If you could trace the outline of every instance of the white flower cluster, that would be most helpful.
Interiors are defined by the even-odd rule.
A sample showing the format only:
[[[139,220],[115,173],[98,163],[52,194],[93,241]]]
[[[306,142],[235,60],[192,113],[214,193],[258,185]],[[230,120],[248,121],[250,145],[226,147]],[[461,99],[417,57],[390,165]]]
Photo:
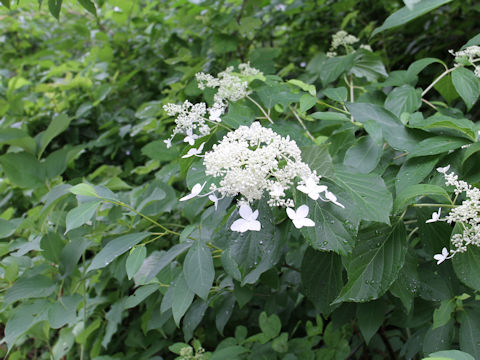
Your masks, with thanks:
[[[454,234],[451,239],[451,243],[455,247],[449,251],[443,248],[442,253],[434,256],[438,264],[447,259],[451,258],[457,253],[466,252],[469,245],[480,247],[480,189],[473,187],[465,181],[458,180],[458,176],[452,172],[448,173],[450,166],[442,168],[436,170],[444,174],[446,186],[454,186],[454,192],[456,196],[465,193],[466,197],[462,204],[451,209],[448,215],[443,219],[440,218],[440,210],[432,215],[432,219],[426,221],[428,222],[441,221],[445,221],[450,224],[455,223],[461,224],[463,231],[461,234]]]
[[[195,74],[198,83],[198,87],[203,90],[205,87],[218,88],[217,92],[214,97],[214,105],[208,109],[205,103],[193,104],[187,100],[181,105],[169,103],[163,107],[169,116],[176,116],[175,122],[176,126],[170,138],[164,141],[169,148],[175,135],[180,134],[185,135],[184,141],[193,146],[196,139],[209,134],[211,130],[210,124],[215,124],[221,121],[221,117],[225,112],[229,101],[235,102],[245,97],[249,94],[247,78],[261,74],[261,72],[253,68],[248,63],[238,65],[240,73],[234,73],[234,67],[229,67],[224,71],[219,73],[217,79],[210,74],[200,73]]]
[[[474,70],[475,76],[480,77],[480,65],[475,64],[480,61],[480,46],[475,45],[466,48],[466,49],[456,52],[452,50],[448,51],[455,56],[455,61],[461,64],[474,66]]]
[[[353,47],[351,46],[359,41],[359,39],[353,35],[349,34],[345,30],[340,30],[332,36],[332,40],[330,50],[326,53],[327,57],[333,57],[338,56],[337,50],[343,46],[347,53],[353,52]],[[372,51],[372,49],[369,45],[361,44],[360,48],[370,51]]]
[[[220,178],[219,185],[211,184],[210,192],[201,196],[208,196],[216,203],[218,199],[226,196],[242,196],[240,214],[242,218],[233,223],[231,229],[237,231],[260,230],[260,224],[256,219],[258,215],[258,211],[253,212],[249,205],[253,201],[261,199],[266,192],[269,196],[268,204],[273,207],[287,207],[287,214],[297,228],[305,226],[314,226],[314,222],[307,218],[309,208],[305,205],[301,205],[296,211],[292,209],[295,205],[292,198],[287,197],[286,191],[297,181],[297,189],[306,194],[312,199],[332,202],[343,208],[333,193],[329,192],[327,186],[318,184],[320,177],[301,160],[301,152],[295,141],[290,140],[289,136],[283,137],[268,128],[262,127],[259,122],[255,122],[250,126],[240,126],[237,130],[230,132],[204,156],[205,174]],[[190,194],[180,200],[186,200],[199,195],[205,185],[196,184]]]

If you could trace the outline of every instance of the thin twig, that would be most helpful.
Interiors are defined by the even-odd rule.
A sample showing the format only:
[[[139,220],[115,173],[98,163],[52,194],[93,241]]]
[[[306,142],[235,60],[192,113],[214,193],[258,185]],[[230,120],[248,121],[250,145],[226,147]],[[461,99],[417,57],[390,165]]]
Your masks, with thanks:
[[[458,67],[455,67],[448,69],[445,71],[426,88],[422,93],[422,97],[425,96],[426,93],[440,81],[443,77],[447,75],[451,72],[457,68]]]
[[[265,111],[261,105],[248,95],[246,97],[256,105],[261,111],[264,115],[267,120],[271,123],[273,124],[274,123],[272,119],[270,117]]]
[[[437,107],[433,105],[433,104],[426,100],[427,99],[422,98],[421,101],[433,108],[435,110],[437,110]]]
[[[313,136],[307,128],[302,120],[298,115],[294,109],[290,107],[290,109],[294,115],[295,117],[306,132],[308,136],[309,136],[311,140],[315,142],[315,138]]]

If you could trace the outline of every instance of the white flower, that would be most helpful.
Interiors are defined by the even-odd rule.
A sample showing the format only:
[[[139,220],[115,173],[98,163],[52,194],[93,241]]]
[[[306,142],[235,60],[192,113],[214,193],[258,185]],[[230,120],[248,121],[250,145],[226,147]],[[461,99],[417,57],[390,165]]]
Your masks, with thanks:
[[[446,172],[450,169],[450,165],[448,165],[444,167],[438,167],[436,170],[440,173],[446,174]]]
[[[230,132],[204,156],[205,174],[220,178],[218,187],[209,189],[217,191],[223,196],[243,196],[247,203],[261,199],[266,192],[271,196],[267,203],[271,206],[293,207],[293,199],[285,199],[285,190],[292,186],[296,178],[307,178],[311,177],[318,180],[318,176],[301,160],[301,152],[296,143],[288,137],[283,137],[275,133],[272,129],[263,127],[257,121],[250,126],[240,126],[237,130]]]
[[[327,191],[325,191],[325,195],[326,199],[333,203],[342,208],[345,208],[342,204],[337,201],[337,197],[331,192]]]
[[[215,103],[213,107],[208,109],[209,113],[209,120],[219,122],[221,122],[221,120],[220,116],[224,114],[225,108],[224,104],[219,103]]]
[[[437,260],[437,265],[441,263],[447,259],[452,258],[448,256],[449,254],[448,250],[444,247],[441,254],[438,254],[434,255],[434,259]]]
[[[172,139],[170,138],[163,141],[165,143],[167,148],[171,148],[172,144]]]
[[[440,209],[439,207],[438,212],[434,212],[433,211],[432,218],[426,221],[426,223],[430,223],[439,221],[441,214],[441,207]]]
[[[191,129],[188,129],[186,133],[187,136],[185,137],[183,141],[188,143],[193,146],[195,142],[195,141],[198,137],[198,135],[194,134],[193,134]]]
[[[218,202],[219,200],[215,194],[211,194],[208,196],[209,200],[211,200],[214,204],[215,210],[217,210]]]
[[[300,191],[306,194],[313,200],[317,200],[319,197],[321,192],[323,192],[327,190],[327,186],[323,185],[318,185],[318,180],[311,176],[304,178],[302,178],[302,183],[305,185],[298,185],[297,188]]]
[[[240,206],[239,213],[241,218],[232,223],[231,228],[232,231],[240,232],[242,233],[250,230],[253,231],[258,231],[261,229],[261,225],[257,218],[259,213],[256,209],[254,213],[248,204],[244,204]]]
[[[205,143],[202,143],[197,150],[197,148],[192,148],[186,153],[188,154],[183,155],[182,158],[187,158],[192,156],[196,156],[202,153],[203,149]]]
[[[310,219],[306,218],[309,212],[309,207],[306,205],[301,205],[296,211],[291,208],[287,208],[286,211],[288,216],[292,221],[294,225],[297,229],[304,227],[311,227],[315,226],[315,222]]]
[[[194,185],[191,191],[191,193],[179,199],[179,201],[185,201],[193,198],[199,195],[206,183],[201,184],[199,183],[198,183]]]

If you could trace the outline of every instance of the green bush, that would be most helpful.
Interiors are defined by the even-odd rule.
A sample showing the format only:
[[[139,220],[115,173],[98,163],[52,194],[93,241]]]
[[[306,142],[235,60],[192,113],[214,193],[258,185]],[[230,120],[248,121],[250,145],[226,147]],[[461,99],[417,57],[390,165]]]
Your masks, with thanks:
[[[387,359],[480,359],[480,239],[480,179],[479,156],[480,36],[476,27],[480,6],[472,1],[447,0],[363,1],[151,1],[99,0],[2,2],[0,10],[0,192],[0,306],[1,356],[10,359]]]

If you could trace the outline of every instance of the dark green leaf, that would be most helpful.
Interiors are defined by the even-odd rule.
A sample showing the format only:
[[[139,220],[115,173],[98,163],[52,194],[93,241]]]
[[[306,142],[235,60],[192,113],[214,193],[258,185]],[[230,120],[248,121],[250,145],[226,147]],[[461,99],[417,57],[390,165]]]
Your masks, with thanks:
[[[480,358],[480,312],[476,310],[465,309],[464,311],[459,313],[458,319],[460,323],[459,339],[460,345],[460,349],[470,354],[476,359]]]
[[[462,253],[456,253],[452,260],[454,270],[460,281],[471,288],[475,290],[480,291],[480,278],[478,275],[480,272],[480,248],[473,246],[469,246],[467,251]]]
[[[313,250],[312,248],[308,248],[303,257],[301,268],[302,287],[305,294],[312,302],[317,309],[323,314],[327,315],[331,313],[334,308],[330,304],[338,295],[343,285],[342,276],[342,265],[341,258],[338,254],[332,253],[327,253]]]
[[[181,319],[190,306],[192,302],[194,297],[194,293],[190,290],[186,282],[182,271],[175,280],[173,286],[172,312],[175,323],[179,325]]]
[[[408,159],[415,157],[422,156],[426,156],[445,153],[459,148],[465,145],[470,143],[468,140],[460,138],[443,136],[435,136],[421,141],[409,151]]]
[[[399,272],[403,265],[407,249],[406,238],[406,229],[401,221],[392,227],[373,225],[364,229],[359,233],[358,242],[352,253],[348,258],[348,262],[346,265],[348,276],[348,282],[341,291],[334,303],[346,301],[364,302],[372,300],[381,296],[393,283],[397,279]]]
[[[96,16],[96,8],[94,4],[91,0],[78,0],[78,1],[85,9],[91,13]]]
[[[421,105],[421,91],[417,91],[416,89],[409,85],[404,85],[394,89],[389,93],[385,102],[385,108],[393,113],[398,117],[405,112],[412,113],[419,109]]]
[[[108,265],[115,259],[130,249],[151,234],[148,232],[142,232],[140,233],[133,233],[122,236],[112,240],[106,244],[103,248],[93,259],[87,271],[95,270],[100,269]]]
[[[83,298],[78,294],[68,296],[64,296],[60,298],[48,308],[48,321],[51,328],[58,329],[67,324],[75,322],[77,315],[77,307]]]
[[[393,208],[394,208],[394,213],[398,213],[404,210],[408,206],[416,202],[417,202],[417,198],[425,196],[436,196],[443,197],[447,203],[451,200],[444,188],[436,185],[426,184],[418,184],[416,185],[412,185],[408,187],[398,194],[395,200]]]
[[[197,241],[189,250],[185,258],[183,269],[185,279],[188,286],[193,292],[203,299],[207,299],[214,280],[215,273],[211,251],[204,245]]]
[[[370,340],[377,331],[385,319],[385,307],[383,301],[372,301],[374,302],[362,303],[357,304],[357,308],[356,315],[358,319],[358,324],[361,332],[364,338],[366,343],[368,344]]]
[[[20,300],[24,299],[46,297],[53,293],[57,286],[55,282],[52,279],[42,275],[36,275],[29,278],[20,278],[6,291],[3,299],[3,303],[5,306]]]
[[[432,329],[435,329],[443,326],[447,324],[450,320],[454,311],[455,307],[455,303],[453,299],[448,299],[450,300],[443,300],[440,304],[439,308],[435,309],[434,313],[433,314],[433,324]]]
[[[395,181],[395,185],[397,194],[400,193],[411,185],[415,185],[419,183],[428,176],[439,161],[438,157],[430,156],[432,157],[421,157],[409,159],[404,162],[400,168]]]
[[[60,12],[62,5],[62,1],[64,0],[48,0],[48,5],[50,12],[55,18],[59,19]]]
[[[322,91],[322,94],[326,96],[332,100],[342,103],[346,101],[347,100],[348,92],[346,88],[344,87],[339,87],[335,88],[328,88]]]
[[[373,140],[371,136],[363,136],[356,141],[347,151],[345,155],[344,161],[344,165],[348,166],[353,168],[360,173],[366,174],[374,170],[379,162],[382,155],[383,146],[374,140]]]
[[[40,157],[50,142],[58,135],[67,129],[72,119],[65,114],[61,114],[54,117],[48,127],[42,135],[40,142],[40,148],[39,152],[38,157]],[[62,0],[49,0],[49,7],[52,2],[59,3],[60,8]],[[58,18],[58,14],[53,16]],[[52,11],[51,6],[50,9]]]

